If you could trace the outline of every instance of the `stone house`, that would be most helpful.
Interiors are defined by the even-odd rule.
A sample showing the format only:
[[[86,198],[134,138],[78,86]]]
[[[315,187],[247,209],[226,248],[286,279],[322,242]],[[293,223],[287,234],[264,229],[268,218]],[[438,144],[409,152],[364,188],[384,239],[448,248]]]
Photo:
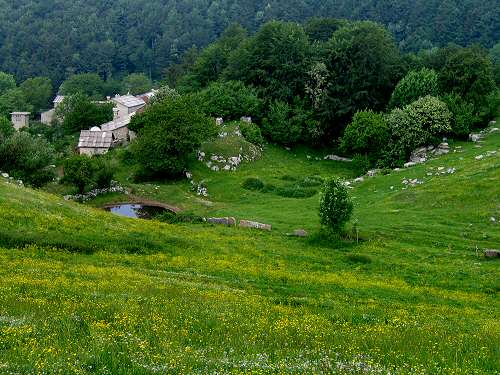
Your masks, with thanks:
[[[113,136],[113,141],[116,142],[127,143],[130,139],[130,133],[128,127],[132,118],[135,113],[131,113],[131,114],[116,118],[109,122],[101,125],[101,131],[111,132]]]
[[[132,95],[126,95],[120,96],[118,95],[111,99],[115,104],[117,110],[114,114],[115,118],[120,118],[133,113],[144,107],[147,103],[141,98],[139,98]]]
[[[54,118],[55,114],[55,109],[61,104],[65,97],[60,95],[57,95],[53,101],[53,109],[41,113],[41,121],[43,124],[50,125],[52,122]]]
[[[28,127],[29,125],[29,118],[31,113],[29,112],[12,112],[11,115],[11,120],[16,130],[20,130],[21,128]]]
[[[109,131],[103,131],[98,127],[94,127],[90,130],[82,130],[80,134],[79,142],[77,148],[78,152],[82,155],[86,155],[90,156],[103,154],[107,153],[113,144],[113,133]]]

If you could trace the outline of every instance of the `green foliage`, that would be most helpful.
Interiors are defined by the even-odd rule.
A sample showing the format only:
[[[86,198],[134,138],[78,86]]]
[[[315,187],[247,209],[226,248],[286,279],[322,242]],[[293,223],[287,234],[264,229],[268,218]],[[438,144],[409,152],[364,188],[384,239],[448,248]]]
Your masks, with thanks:
[[[493,66],[485,50],[477,46],[466,48],[459,48],[449,49],[445,57],[444,65],[439,74],[441,90],[446,93],[456,93],[468,102],[474,103],[476,110],[484,104],[484,98],[496,88],[493,67]]]
[[[112,182],[114,178],[114,174],[116,169],[116,165],[113,165],[110,161],[103,157],[98,157],[92,160],[94,165],[93,167],[94,171],[93,174],[92,179],[96,187],[102,189],[110,187]]]
[[[195,150],[199,148],[202,142],[214,136],[217,130],[214,122],[203,114],[189,95],[168,101],[164,101],[149,107],[142,113],[134,116],[135,124],[140,127],[138,138],[132,146],[134,155],[141,167],[141,173],[144,178],[153,177],[174,177],[180,175],[186,167],[189,158]]]
[[[368,155],[375,161],[378,157],[382,149],[386,146],[389,139],[389,130],[383,115],[369,110],[357,112],[354,116],[352,121],[346,128],[341,141],[341,146],[342,150],[351,154],[363,154]]]
[[[23,92],[27,102],[33,106],[33,111],[38,112],[45,110],[51,107],[52,89],[53,91],[52,82],[49,78],[45,77],[36,77],[28,79],[21,84],[20,88]]]
[[[298,199],[311,197],[317,194],[318,190],[313,187],[309,187],[297,185],[289,185],[284,187],[280,187],[276,189],[276,194],[282,197],[289,198],[294,198]]]
[[[85,193],[86,188],[90,186],[93,182],[94,166],[93,162],[88,156],[84,155],[75,155],[71,157],[64,160],[63,164],[64,176],[61,181],[72,185],[76,186],[80,194]]]
[[[346,25],[347,21],[333,18],[315,17],[306,21],[304,25],[304,29],[307,35],[311,41],[316,42],[325,42],[329,40],[332,36],[335,31],[342,27]]]
[[[14,134],[15,130],[11,121],[6,118],[7,117],[0,116],[0,144],[7,138]]]
[[[293,117],[292,109],[286,102],[276,101],[270,104],[267,114],[267,117],[263,119],[262,128],[266,136],[275,143],[286,145],[292,145],[296,143],[300,140],[302,133],[301,124],[296,121],[293,121],[292,117]]]
[[[251,177],[246,179],[242,182],[242,187],[247,190],[258,191],[263,189],[265,185],[264,184],[259,178]]]
[[[180,97],[180,95],[176,90],[172,88],[167,85],[161,87],[157,90],[155,94],[150,100],[149,104],[152,105],[156,103],[161,102],[165,100],[171,100],[176,99]]]
[[[345,225],[350,219],[353,209],[353,204],[346,187],[343,182],[343,181],[337,178],[330,178],[325,183],[321,193],[319,213],[321,225],[334,232],[339,232],[343,229]]]
[[[310,51],[309,41],[302,27],[297,24],[278,21],[271,21],[260,28],[258,32],[252,37],[247,39],[231,54],[225,75],[227,79],[240,80],[257,88],[263,97],[286,102],[291,101],[296,96],[304,93],[304,80],[307,67],[307,61]]]
[[[59,90],[61,94],[67,96],[79,94],[82,94],[94,100],[100,100],[104,98],[105,83],[98,74],[92,73],[85,73],[73,75],[63,82]]]
[[[397,107],[401,108],[417,100],[422,97],[429,95],[435,97],[439,96],[439,87],[438,74],[432,69],[424,68],[418,71],[410,71],[397,85],[391,97],[389,107],[393,108]]]
[[[122,82],[123,93],[129,93],[135,95],[142,94],[148,92],[152,89],[153,85],[151,79],[142,73],[134,73],[125,77]]]
[[[54,156],[52,147],[47,141],[42,138],[32,136],[26,132],[16,132],[4,141],[0,143],[0,170],[8,173],[12,176],[35,187],[39,187],[54,179],[55,175],[54,169],[50,166],[54,161]]]
[[[499,42],[492,47],[489,52],[489,55],[493,64],[494,75],[497,86],[498,87],[500,87],[500,42]]]
[[[197,94],[200,105],[203,110],[208,116],[215,117],[221,117],[225,120],[235,120],[239,119],[243,116],[260,117],[262,104],[255,89],[245,86],[241,81],[227,81],[225,82],[215,82],[210,84],[204,89]]]
[[[481,122],[481,120],[474,110],[474,105],[467,102],[458,95],[456,94],[449,94],[441,98],[445,103],[452,114],[451,125],[453,135],[460,139],[467,139],[472,129]]]
[[[15,89],[17,85],[15,79],[13,75],[5,73],[6,72],[0,72],[0,95],[9,90]]]
[[[10,117],[10,112],[20,112],[18,111],[32,112],[33,108],[28,102],[26,97],[23,91],[19,88],[14,88],[6,91],[0,95],[0,116]]]
[[[247,141],[255,145],[259,145],[260,146],[264,144],[264,139],[262,135],[261,129],[254,123],[250,123],[241,121],[238,124],[240,130],[242,135],[245,139]]]
[[[84,94],[79,93],[65,97],[63,101],[56,109],[56,116],[58,119],[62,119],[62,125],[66,133],[73,133],[84,129],[87,130],[94,126],[98,126],[112,120],[113,116],[112,103],[100,104],[92,102],[90,98]]]
[[[439,142],[443,135],[449,134],[451,131],[451,114],[445,103],[435,97],[427,96],[417,100],[405,108],[414,123],[419,124],[427,135],[421,142],[437,141]]]
[[[381,110],[386,106],[399,76],[401,69],[401,59],[393,37],[383,26],[372,22],[356,22],[337,30],[328,43],[326,64],[329,72],[330,81],[320,107],[322,121],[327,127],[327,134],[331,137],[339,136],[342,128],[357,111],[366,109]]]
[[[352,165],[357,172],[358,170],[358,174],[363,175],[367,173],[370,169],[374,163],[373,164],[374,158],[370,159],[370,157],[366,154],[355,154],[353,158],[352,159]],[[379,151],[380,156],[382,156],[384,152],[385,148],[385,147]]]

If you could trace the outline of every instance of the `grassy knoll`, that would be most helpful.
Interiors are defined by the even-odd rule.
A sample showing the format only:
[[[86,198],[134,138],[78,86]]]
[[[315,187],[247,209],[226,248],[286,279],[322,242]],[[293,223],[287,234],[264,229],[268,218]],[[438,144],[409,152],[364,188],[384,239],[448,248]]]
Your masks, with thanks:
[[[456,144],[463,148],[421,166],[368,179],[352,189],[361,241],[334,242],[314,236],[306,239],[288,238],[282,233],[298,227],[317,229],[317,196],[305,199],[284,198],[274,194],[244,190],[240,185],[246,177],[257,176],[267,183],[287,183],[282,175],[353,175],[348,165],[307,159],[306,151],[293,153],[275,148],[267,149],[263,159],[232,174],[205,172],[200,165],[193,170],[196,178],[206,178],[212,206],[203,205],[181,184],[136,185],[146,196],[204,212],[232,215],[269,222],[277,228],[271,233],[196,225],[173,225],[122,218],[86,206],[66,202],[49,194],[0,183],[0,373],[110,373],[114,374],[187,373],[332,373],[496,373],[500,372],[499,263],[477,256],[483,249],[500,244],[500,133],[489,136],[479,149],[471,144]],[[403,189],[403,178],[423,180],[423,184]],[[441,167],[457,169],[454,173],[436,175]]]

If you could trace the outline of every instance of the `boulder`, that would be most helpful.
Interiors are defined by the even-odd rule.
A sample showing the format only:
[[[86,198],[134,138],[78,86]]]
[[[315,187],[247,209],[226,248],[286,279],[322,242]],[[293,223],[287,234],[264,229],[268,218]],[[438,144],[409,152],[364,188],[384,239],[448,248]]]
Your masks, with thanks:
[[[338,156],[336,155],[328,155],[324,157],[324,160],[343,161],[341,162],[352,162],[352,159],[347,158]]]
[[[405,163],[404,166],[406,168],[412,167],[418,164],[415,162],[410,162],[412,161]]]
[[[306,237],[308,236],[308,232],[303,229],[298,229],[293,232],[293,234],[294,236],[299,237]]]
[[[355,179],[354,178],[354,182],[363,182],[364,180],[364,178],[363,177],[359,177]]]
[[[262,230],[271,231],[272,230],[272,226],[268,224],[265,224],[252,221],[245,220],[241,220],[239,224],[240,227],[243,228],[250,228]]]
[[[241,117],[240,121],[241,120],[243,122],[248,123],[252,123],[252,118],[250,117]]]
[[[469,140],[471,140],[473,142],[478,142],[481,138],[481,134],[470,134],[469,136]]]
[[[379,169],[372,169],[374,170],[369,170],[367,173],[367,174],[369,177],[373,177],[377,175],[380,171]]]
[[[216,125],[220,126],[223,125],[224,121],[223,118],[219,117],[220,118],[216,118]]]
[[[500,250],[492,249],[486,249],[484,252],[485,257],[490,258],[500,258]]]
[[[208,218],[207,221],[208,223],[217,225],[234,226],[236,225],[236,219],[233,217],[224,217],[222,218]]]
[[[1,173],[1,176],[4,178],[9,178],[9,174],[5,173]]]

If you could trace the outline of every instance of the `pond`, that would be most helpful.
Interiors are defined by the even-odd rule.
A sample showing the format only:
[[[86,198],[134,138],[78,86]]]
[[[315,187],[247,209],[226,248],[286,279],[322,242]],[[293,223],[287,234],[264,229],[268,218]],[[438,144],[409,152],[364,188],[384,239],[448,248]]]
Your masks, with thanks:
[[[147,205],[141,204],[119,204],[115,205],[109,206],[104,207],[105,210],[117,215],[127,217],[134,218],[147,219],[151,220],[156,216],[165,212],[170,211],[166,208],[158,206]]]

